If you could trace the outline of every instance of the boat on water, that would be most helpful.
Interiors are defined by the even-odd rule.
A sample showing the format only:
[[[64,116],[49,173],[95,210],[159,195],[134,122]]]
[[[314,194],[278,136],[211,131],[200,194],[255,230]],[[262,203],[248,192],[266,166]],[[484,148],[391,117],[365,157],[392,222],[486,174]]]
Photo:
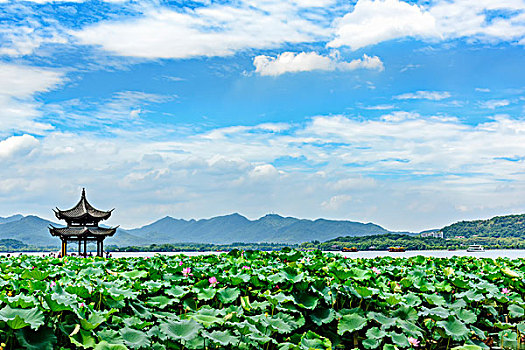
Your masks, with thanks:
[[[390,252],[404,252],[406,251],[405,247],[389,247],[388,250]]]
[[[467,248],[467,252],[483,252],[485,251],[483,246],[481,245],[471,245]]]
[[[349,247],[344,247],[340,250],[343,252],[358,252],[358,249],[356,247],[352,247],[348,248]]]

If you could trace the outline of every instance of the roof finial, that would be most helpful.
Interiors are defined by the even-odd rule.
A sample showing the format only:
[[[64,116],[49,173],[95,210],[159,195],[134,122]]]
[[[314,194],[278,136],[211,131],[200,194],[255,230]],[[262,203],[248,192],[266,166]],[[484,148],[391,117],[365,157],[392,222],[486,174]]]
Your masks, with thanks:
[[[85,188],[82,188],[82,197],[85,197]]]

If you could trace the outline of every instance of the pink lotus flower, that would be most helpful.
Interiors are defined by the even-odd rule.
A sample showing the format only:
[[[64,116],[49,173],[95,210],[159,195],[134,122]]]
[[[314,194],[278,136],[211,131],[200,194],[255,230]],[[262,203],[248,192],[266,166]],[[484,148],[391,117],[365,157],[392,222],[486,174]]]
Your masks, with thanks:
[[[216,277],[213,276],[208,279],[208,280],[210,284],[212,287],[215,286],[218,282],[216,278]]]
[[[408,340],[409,344],[413,346],[414,347],[418,347],[420,342],[420,341],[415,338],[411,337],[408,337]]]
[[[50,283],[50,287],[52,288],[56,286],[56,282],[55,281],[51,281]]]
[[[81,308],[85,307],[85,305],[82,301],[80,304],[79,302],[79,308]]]
[[[179,263],[179,266],[182,266],[183,264],[183,262],[181,260]]]
[[[378,269],[374,266],[373,268],[372,266],[372,271],[378,275],[380,274],[380,270]]]
[[[250,267],[245,265],[245,266],[242,267],[242,269],[250,269]]]
[[[183,268],[182,273],[184,276],[185,277],[189,277],[187,276],[191,275],[191,268],[189,267],[185,267],[187,268]]]
[[[502,291],[500,291],[504,294],[509,294],[510,292],[511,291],[507,288],[502,288]]]

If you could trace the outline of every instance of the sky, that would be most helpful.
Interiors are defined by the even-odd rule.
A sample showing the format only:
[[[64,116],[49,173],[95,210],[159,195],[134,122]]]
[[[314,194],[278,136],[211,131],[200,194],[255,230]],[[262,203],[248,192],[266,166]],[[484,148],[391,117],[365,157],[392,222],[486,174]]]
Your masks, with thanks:
[[[68,209],[78,201],[83,186],[90,201],[98,209],[116,208],[108,223],[126,228],[142,226],[167,215],[177,218],[200,219],[237,212],[253,220],[270,213],[309,219],[321,218],[373,222],[393,231],[418,231],[441,227],[459,221],[525,212],[525,0],[432,0],[426,1],[370,0],[344,1],[335,0],[133,1],[0,1],[0,217],[22,212],[53,220],[52,208]]]

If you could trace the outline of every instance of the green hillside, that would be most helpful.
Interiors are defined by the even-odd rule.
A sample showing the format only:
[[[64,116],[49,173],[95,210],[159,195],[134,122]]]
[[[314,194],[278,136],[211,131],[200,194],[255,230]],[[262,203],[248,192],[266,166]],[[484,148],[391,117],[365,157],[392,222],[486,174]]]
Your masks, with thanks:
[[[444,238],[452,238],[457,236],[472,237],[512,238],[525,238],[525,214],[517,215],[499,216],[486,220],[462,221],[445,227],[441,230],[444,234]]]
[[[480,244],[486,248],[499,249],[525,249],[525,214],[520,215],[514,215],[500,216],[485,220],[463,221],[447,226],[440,230],[444,235],[444,239],[428,237],[412,236],[392,233],[383,235],[365,236],[357,237],[353,236],[344,236],[329,240],[325,242],[316,244],[312,242],[302,244],[302,246],[307,248],[313,246],[328,250],[333,249],[337,250],[343,247],[355,247],[361,250],[373,248],[378,249],[386,249],[391,246],[402,246],[408,249],[463,249],[469,245]]]
[[[304,243],[300,246],[303,248],[313,248],[315,247],[324,250],[339,250],[345,247],[349,248],[354,247],[360,250],[367,250],[372,249],[381,250],[385,250],[390,247],[399,246],[404,247],[409,250],[443,249],[448,248],[445,244],[446,243],[443,239],[429,237],[423,238],[404,234],[388,233],[387,234],[363,236],[349,236],[339,237],[322,243],[312,242]]]

